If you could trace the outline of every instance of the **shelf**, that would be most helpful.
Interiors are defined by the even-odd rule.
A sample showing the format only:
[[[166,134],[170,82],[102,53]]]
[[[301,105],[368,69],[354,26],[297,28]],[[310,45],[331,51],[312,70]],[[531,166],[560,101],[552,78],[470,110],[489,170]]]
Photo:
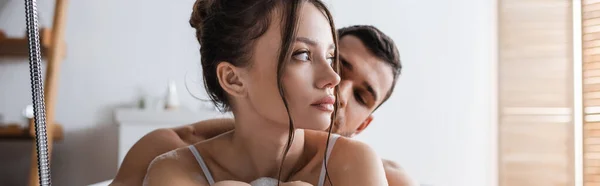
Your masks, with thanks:
[[[0,140],[35,140],[35,136],[31,135],[29,132],[29,128],[25,128],[17,125],[9,125],[5,126],[0,126]],[[54,127],[53,128],[53,140],[58,141],[62,140],[64,136],[63,135],[63,129],[61,125],[59,124],[53,124],[48,126]]]
[[[29,57],[29,46],[27,37],[19,38],[7,38],[4,33],[0,30],[0,57]],[[50,41],[51,30],[43,28],[39,30],[40,36],[41,51],[42,57],[47,57],[49,52],[47,52],[50,47],[51,39]]]

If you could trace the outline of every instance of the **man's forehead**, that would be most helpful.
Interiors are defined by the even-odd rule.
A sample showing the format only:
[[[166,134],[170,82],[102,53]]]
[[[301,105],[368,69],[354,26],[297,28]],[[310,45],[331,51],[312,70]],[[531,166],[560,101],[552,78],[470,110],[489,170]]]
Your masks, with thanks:
[[[351,35],[345,35],[340,38],[339,41],[340,48],[353,48],[366,50],[366,47],[358,37]],[[342,51],[339,52],[342,53]]]

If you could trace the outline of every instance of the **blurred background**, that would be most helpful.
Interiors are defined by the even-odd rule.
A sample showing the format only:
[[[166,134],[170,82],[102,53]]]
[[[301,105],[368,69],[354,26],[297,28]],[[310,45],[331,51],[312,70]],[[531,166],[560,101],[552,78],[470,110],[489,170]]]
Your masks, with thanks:
[[[600,184],[600,145],[600,124],[595,105],[600,105],[600,79],[600,31],[600,1],[538,0],[369,0],[324,0],[330,7],[338,28],[359,24],[374,25],[392,38],[399,48],[404,68],[392,97],[374,113],[375,119],[366,131],[355,138],[369,143],[382,157],[398,162],[410,176],[423,183],[439,186],[559,186]],[[88,185],[113,178],[125,153],[137,139],[156,128],[171,127],[220,116],[209,103],[201,102],[191,95],[207,99],[202,83],[197,40],[188,22],[194,0],[72,1],[37,1],[41,28],[63,33],[64,46],[54,45],[63,57],[51,60],[54,67],[55,82],[53,89],[51,118],[53,122],[52,181],[55,185]],[[0,127],[12,128],[18,135],[5,132],[6,137],[0,138],[0,185],[27,185],[31,169],[32,141],[28,131],[30,113],[27,108],[31,101],[28,59],[2,41],[19,42],[5,38],[25,38],[24,2],[17,0],[0,0]],[[175,95],[181,104],[178,112],[166,112],[161,109],[168,94]],[[57,15],[65,17],[58,26],[54,20]],[[63,6],[61,15],[54,11],[57,5]],[[54,38],[50,32],[46,38]]]

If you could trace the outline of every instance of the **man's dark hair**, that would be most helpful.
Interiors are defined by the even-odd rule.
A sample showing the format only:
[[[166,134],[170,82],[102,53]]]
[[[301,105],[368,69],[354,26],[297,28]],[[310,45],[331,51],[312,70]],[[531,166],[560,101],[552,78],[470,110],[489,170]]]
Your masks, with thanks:
[[[393,80],[392,85],[390,89],[384,99],[380,105],[388,99],[391,95],[393,91],[402,68],[399,52],[395,44],[392,39],[374,26],[366,25],[356,25],[352,26],[346,27],[338,29],[338,36],[340,40],[345,36],[350,35],[357,37],[365,46],[365,47],[377,57],[381,59],[390,66],[393,74]]]

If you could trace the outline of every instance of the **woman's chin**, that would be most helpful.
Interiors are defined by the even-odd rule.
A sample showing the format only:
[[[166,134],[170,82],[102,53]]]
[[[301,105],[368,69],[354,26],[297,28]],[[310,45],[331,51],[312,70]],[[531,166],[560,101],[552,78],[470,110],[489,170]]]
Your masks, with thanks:
[[[330,117],[322,117],[320,118],[315,118],[311,120],[306,120],[303,122],[295,123],[296,125],[295,127],[299,129],[303,129],[321,131],[325,131],[329,128],[331,119]]]

